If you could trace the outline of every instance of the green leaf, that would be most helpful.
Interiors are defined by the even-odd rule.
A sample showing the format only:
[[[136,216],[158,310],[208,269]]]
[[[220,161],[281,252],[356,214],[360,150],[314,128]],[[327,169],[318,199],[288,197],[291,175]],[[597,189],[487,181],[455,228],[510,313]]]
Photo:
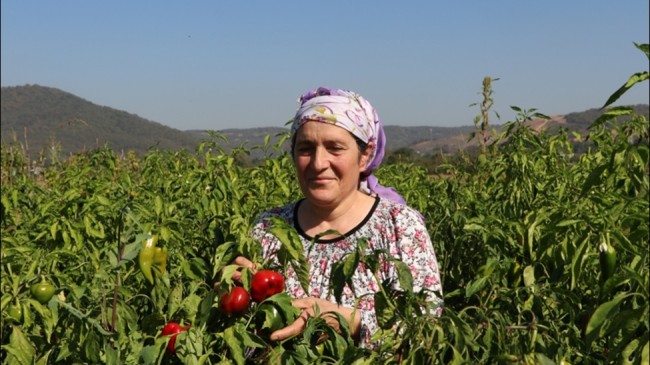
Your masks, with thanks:
[[[647,311],[649,306],[643,306],[638,308],[629,310],[624,310],[614,315],[612,319],[612,324],[604,334],[617,333],[620,329],[623,339],[628,339],[633,336],[638,327],[643,323],[643,318]]]
[[[587,129],[594,129],[605,123],[610,120],[614,119],[617,117],[626,115],[630,115],[635,111],[631,107],[625,106],[618,106],[608,110],[595,120]]]
[[[559,227],[572,226],[576,224],[576,223],[580,223],[584,221],[580,219],[569,219],[567,220],[563,220],[559,222],[556,226]]]
[[[359,257],[358,250],[355,251],[349,254],[341,261],[334,263],[331,271],[330,282],[330,290],[333,290],[334,296],[339,304],[346,284],[354,291],[352,280],[352,277],[359,263]]]
[[[556,363],[552,360],[542,353],[537,353],[536,352],[535,357],[540,365],[555,365]]]
[[[119,351],[114,347],[112,343],[108,342],[106,342],[104,346],[105,358],[105,359],[104,363],[108,365],[116,365],[120,364],[119,353]]]
[[[134,259],[138,254],[142,246],[139,241],[135,241],[124,246],[124,249],[122,257],[122,261],[129,261]]]
[[[351,279],[355,272],[358,266],[359,262],[359,255],[358,251],[353,251],[355,252],[350,253],[343,262],[342,271],[346,279],[346,282],[352,283]]]
[[[31,343],[24,335],[18,326],[12,326],[12,332],[10,336],[9,344],[3,347],[8,353],[6,360],[8,364],[12,364],[29,365],[33,364],[35,354],[35,350]]]
[[[50,233],[53,240],[56,240],[57,233],[59,228],[59,223],[60,222],[56,221],[50,226]]]
[[[595,168],[591,171],[584,184],[580,196],[584,197],[589,190],[594,186],[600,185],[601,181],[601,177],[603,173],[607,168],[607,164],[603,164]]]
[[[637,49],[641,50],[646,56],[646,57],[650,59],[650,48],[649,44],[645,43],[646,44],[639,44],[635,42],[633,42],[633,43]]]
[[[309,264],[304,256],[303,247],[300,237],[295,228],[279,217],[270,217],[271,225],[268,231],[274,235],[282,244],[278,254],[279,258],[288,257],[290,263],[297,275],[304,292],[309,292]],[[286,262],[281,262],[281,264],[286,265]]]
[[[4,293],[2,296],[0,307],[3,312],[5,308],[10,302],[11,302],[13,298],[10,294]]]
[[[169,295],[167,304],[168,308],[167,312],[170,317],[173,317],[176,312],[180,306],[183,302],[183,287],[182,282],[179,282],[172,290]]]
[[[586,340],[589,347],[596,338],[601,337],[601,333],[605,332],[608,328],[604,327],[606,321],[611,319],[616,312],[622,300],[630,296],[631,294],[626,293],[620,295],[609,301],[604,303],[597,308],[592,315],[587,325],[586,332]]]
[[[50,355],[53,351],[53,349],[51,349],[49,350],[35,362],[35,365],[46,365],[48,364],[48,360]]]
[[[480,278],[472,281],[466,288],[466,290],[465,297],[468,298],[483,289],[488,282],[489,281],[489,277],[482,277]]]
[[[154,199],[154,210],[156,214],[158,217],[162,214],[163,208],[163,201],[161,196],[157,195]]]
[[[583,265],[585,258],[584,254],[588,246],[588,237],[582,241],[582,242],[574,254],[571,263],[570,271],[571,273],[570,289],[574,290],[579,279],[582,273]]]
[[[625,84],[622,85],[618,90],[613,93],[605,103],[602,108],[604,108],[615,102],[617,100],[626,92],[633,86],[638,83],[645,81],[649,78],[649,73],[646,71],[642,72],[639,72],[632,75]]]
[[[143,347],[140,353],[140,359],[142,360],[142,364],[148,365],[157,364],[161,362],[163,357],[165,353],[165,348],[169,339],[169,336],[162,336],[155,339],[155,344]]]
[[[475,223],[468,223],[463,226],[463,230],[468,231],[485,231],[485,229],[482,225]]]
[[[188,319],[193,322],[199,310],[201,304],[202,298],[195,293],[193,293],[184,298],[182,307],[186,314]]]
[[[224,266],[229,264],[235,259],[237,255],[236,250],[236,246],[234,242],[224,242],[218,246],[212,260],[213,268],[213,277],[217,277],[221,271]]]
[[[88,333],[84,341],[84,345],[83,345],[85,357],[93,363],[100,363],[99,355],[101,346],[100,345],[100,340],[96,333],[91,329]]]
[[[28,303],[29,303],[32,308],[37,312],[38,312],[42,320],[44,327],[44,331],[47,338],[51,336],[54,327],[56,323],[53,320],[51,311],[46,307],[37,301],[33,299],[29,299]],[[50,301],[58,300],[55,295]]]
[[[263,348],[267,345],[266,344],[262,339],[257,336],[251,335],[251,333],[247,331],[246,330],[246,329],[242,327],[243,328],[239,328],[237,332],[241,334],[242,340],[243,345],[247,347],[259,348]]]
[[[396,265],[398,277],[400,284],[401,290],[408,292],[413,292],[413,277],[409,266],[400,260],[394,259],[390,260]]]
[[[69,344],[67,343],[62,343],[60,348],[56,360],[55,358],[55,363],[61,362],[66,359],[71,355],[71,352],[69,348]]]
[[[386,297],[385,293],[382,290],[374,294],[375,304],[375,312],[378,323],[380,327],[384,329],[388,329],[392,327],[394,322],[394,314],[392,309],[389,304],[390,298]]]
[[[98,201],[101,205],[106,206],[112,206],[112,205],[111,201],[107,198],[101,195],[98,195],[97,198]]]
[[[236,364],[241,365],[245,364],[244,349],[243,344],[243,340],[237,331],[236,333],[233,327],[228,327],[223,334],[223,338],[227,345],[230,351],[230,357],[234,360]]]

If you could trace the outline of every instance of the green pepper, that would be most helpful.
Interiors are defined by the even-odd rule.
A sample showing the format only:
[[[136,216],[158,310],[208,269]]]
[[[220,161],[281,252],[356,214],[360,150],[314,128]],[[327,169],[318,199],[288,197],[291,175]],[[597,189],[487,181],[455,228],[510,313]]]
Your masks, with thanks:
[[[138,261],[139,267],[141,271],[147,280],[152,284],[154,283],[152,268],[153,263],[156,250],[156,244],[158,240],[158,235],[151,235],[147,240],[143,241],[141,250],[138,257]]]
[[[42,304],[49,302],[57,288],[46,282],[40,282],[42,283],[35,284],[31,286],[30,291],[33,297]]]
[[[611,244],[607,244],[606,242],[602,242],[599,246],[599,260],[601,271],[601,282],[605,282],[609,278],[611,277],[615,269],[616,263],[616,252]]]
[[[10,304],[7,309],[7,314],[8,320],[17,323],[21,323],[23,318],[23,313],[22,306],[20,302],[16,302],[11,304]]]
[[[260,334],[264,337],[269,337],[271,333],[288,325],[283,315],[273,303],[261,303],[257,309],[255,317],[256,326]]]
[[[153,266],[156,270],[157,274],[162,275],[166,270],[167,261],[168,255],[168,251],[167,247],[156,247],[154,252],[153,259]]]

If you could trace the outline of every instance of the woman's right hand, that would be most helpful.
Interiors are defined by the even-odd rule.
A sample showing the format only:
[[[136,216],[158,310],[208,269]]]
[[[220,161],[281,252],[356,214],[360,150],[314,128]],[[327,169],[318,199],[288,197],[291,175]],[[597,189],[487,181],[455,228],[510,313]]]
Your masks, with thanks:
[[[304,330],[309,319],[317,313],[335,330],[340,333],[339,322],[337,318],[331,315],[331,312],[337,312],[348,321],[349,328],[353,338],[358,339],[358,335],[360,331],[361,321],[360,313],[355,308],[344,307],[321,298],[307,297],[292,300],[292,305],[302,311],[301,315],[292,323],[287,326],[272,333],[270,337],[273,341],[280,341],[296,335],[300,333]]]
[[[237,256],[239,257],[236,257],[232,264],[237,265],[243,268],[250,268],[253,274],[256,272],[256,265],[251,261],[245,257],[241,256]],[[233,273],[232,278],[235,282],[241,283],[241,272],[242,271],[238,270]]]
[[[251,261],[245,257],[241,256],[237,256],[230,265],[236,265],[242,268],[249,268],[254,274],[256,271],[256,265]],[[239,270],[234,271],[231,277],[232,280],[240,284],[241,284],[241,280],[242,276],[240,268]],[[220,282],[218,279],[214,284],[214,290],[217,291],[219,290]],[[222,268],[221,275],[223,275],[224,271]]]

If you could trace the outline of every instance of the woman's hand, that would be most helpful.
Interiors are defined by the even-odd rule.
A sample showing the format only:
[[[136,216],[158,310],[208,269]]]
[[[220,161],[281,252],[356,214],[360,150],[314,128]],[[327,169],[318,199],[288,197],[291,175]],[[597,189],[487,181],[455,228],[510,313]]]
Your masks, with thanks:
[[[245,257],[241,256],[237,256],[233,262],[234,265],[237,265],[243,268],[250,268],[253,274],[256,272],[256,265],[251,261]],[[235,282],[241,283],[241,272],[238,270],[233,273],[232,278]]]
[[[353,308],[343,307],[324,299],[309,297],[310,298],[293,299],[292,305],[302,310],[302,314],[291,324],[284,328],[277,330],[271,334],[270,339],[276,341],[282,340],[291,337],[300,333],[305,329],[308,318],[315,316],[316,311],[324,318],[327,324],[336,330],[340,332],[337,317],[325,314],[328,312],[336,312],[342,315],[347,321],[353,338],[357,338],[360,327],[360,313]]]
[[[250,260],[243,256],[238,256],[233,260],[232,265],[236,265],[245,268],[249,268],[253,274],[256,272],[256,265]],[[237,283],[241,283],[241,279],[242,275],[240,270],[238,270],[233,272],[231,279]],[[214,285],[214,289],[217,291],[220,283],[218,280]],[[222,272],[223,275],[223,269]]]

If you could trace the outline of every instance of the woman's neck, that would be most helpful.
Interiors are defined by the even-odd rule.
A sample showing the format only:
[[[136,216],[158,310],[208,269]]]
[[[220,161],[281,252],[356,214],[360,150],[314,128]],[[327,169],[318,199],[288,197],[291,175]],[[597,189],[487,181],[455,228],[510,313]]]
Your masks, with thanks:
[[[359,191],[357,191],[347,199],[341,202],[336,207],[319,206],[314,204],[308,200],[304,200],[298,210],[298,223],[304,232],[313,237],[323,232],[330,230],[334,230],[341,234],[345,234],[362,222],[374,204],[375,199]],[[320,237],[325,239],[338,237],[337,233]]]

